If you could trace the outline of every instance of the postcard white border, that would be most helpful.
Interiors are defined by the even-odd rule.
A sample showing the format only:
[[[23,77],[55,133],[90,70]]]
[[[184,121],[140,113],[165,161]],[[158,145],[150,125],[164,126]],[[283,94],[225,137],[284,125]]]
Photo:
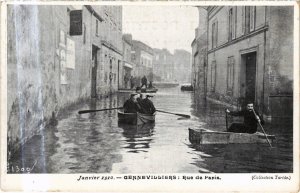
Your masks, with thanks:
[[[108,1],[102,2],[84,1],[13,1],[11,2],[1,2],[1,84],[1,114],[0,118],[1,122],[1,189],[4,191],[70,191],[78,192],[80,191],[123,192],[188,192],[227,191],[276,192],[280,191],[299,192],[299,4],[294,1],[240,1],[236,2],[230,1],[174,1],[170,2],[146,1]],[[6,7],[7,4],[32,4],[55,5],[80,5],[84,4],[99,5],[160,5],[164,6],[177,5],[197,5],[201,6],[218,5],[246,5],[287,6],[294,6],[294,97],[294,148],[293,173],[281,174],[252,173],[242,174],[184,174],[180,173],[172,174],[161,174],[161,176],[171,175],[182,176],[194,176],[195,179],[198,176],[218,176],[222,180],[125,180],[91,180],[78,182],[79,175],[86,176],[113,176],[110,174],[6,174],[6,156],[7,146],[6,142],[7,136],[7,106],[6,108],[7,94],[6,86],[7,80],[7,62],[6,55],[7,35],[6,26],[7,22],[6,17],[7,12]],[[277,175],[284,176],[290,176],[291,180],[252,180],[253,175],[262,176],[273,176]],[[121,174],[123,175],[112,175],[122,177],[130,175],[134,176],[149,175],[147,174]],[[160,176],[155,174],[148,174],[152,176]]]

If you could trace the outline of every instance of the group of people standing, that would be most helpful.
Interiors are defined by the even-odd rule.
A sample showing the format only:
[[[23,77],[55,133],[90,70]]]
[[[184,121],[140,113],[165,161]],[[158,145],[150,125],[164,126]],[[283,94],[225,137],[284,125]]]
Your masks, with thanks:
[[[129,99],[125,102],[123,106],[125,114],[126,113],[137,113],[137,112],[145,114],[154,114],[156,110],[156,109],[153,103],[150,99],[150,98],[154,96],[150,95],[146,95],[145,99],[144,97],[143,99],[143,95],[141,92],[141,88],[139,87],[137,87],[136,92],[131,94]]]
[[[150,88],[154,87],[152,85],[152,81],[149,81],[149,85],[146,76],[143,76],[142,79],[134,77],[133,76],[129,74],[125,74],[124,78],[125,88],[128,88],[128,82],[130,85],[129,84],[131,90],[132,89],[136,86],[140,85],[141,82],[141,88]]]

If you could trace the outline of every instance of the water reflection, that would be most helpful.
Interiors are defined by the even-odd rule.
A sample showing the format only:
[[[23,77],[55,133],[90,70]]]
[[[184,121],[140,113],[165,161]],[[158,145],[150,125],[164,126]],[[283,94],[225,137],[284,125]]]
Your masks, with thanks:
[[[273,119],[271,123],[264,125],[264,129],[268,134],[272,134],[276,136],[276,140],[271,149],[268,144],[232,144],[224,145],[226,144],[215,145],[187,145],[194,151],[194,156],[192,164],[198,167],[200,172],[233,173],[267,172],[268,173],[293,172],[293,150],[292,143],[293,145],[292,134],[292,120],[283,120]],[[199,117],[201,122],[205,122],[206,124],[200,127],[217,131],[224,131],[226,127],[225,124],[226,119],[224,111],[224,105],[216,104],[204,100],[194,99],[192,106],[192,115]],[[228,118],[228,126],[233,122],[243,122],[242,118],[229,117]]]
[[[150,137],[153,135],[153,131],[155,124],[156,123],[150,123],[139,125],[135,125],[123,124],[119,123],[119,127],[123,129],[123,135],[125,138],[126,144],[124,148],[129,148],[128,152],[135,153],[143,152],[147,152],[147,149],[150,148],[150,143],[153,143],[153,139]]]
[[[191,115],[190,119],[183,118],[175,115],[157,113],[155,124],[147,124],[139,126],[118,124],[117,110],[105,111],[78,115],[78,110],[112,108],[122,106],[125,100],[129,98],[129,93],[125,93],[103,98],[99,100],[92,100],[70,109],[65,113],[61,115],[57,126],[50,126],[44,130],[44,136],[35,136],[23,147],[10,163],[16,166],[31,166],[36,162],[33,173],[200,173],[214,172],[221,173],[277,172],[293,172],[293,159],[292,120],[287,121],[275,120],[270,124],[264,125],[267,133],[276,135],[277,142],[271,150],[267,144],[254,145],[244,144],[192,146],[188,140],[188,128],[202,128],[222,131],[226,129],[224,106],[199,99],[192,93],[181,92],[179,88],[172,88],[158,91],[152,100],[158,109],[176,113]],[[44,146],[44,151],[39,147]]]

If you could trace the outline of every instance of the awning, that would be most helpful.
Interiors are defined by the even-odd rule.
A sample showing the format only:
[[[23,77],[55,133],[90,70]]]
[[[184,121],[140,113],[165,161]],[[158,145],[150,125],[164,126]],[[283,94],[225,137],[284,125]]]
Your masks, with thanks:
[[[124,65],[126,67],[132,69],[133,68],[131,64],[125,62]]]

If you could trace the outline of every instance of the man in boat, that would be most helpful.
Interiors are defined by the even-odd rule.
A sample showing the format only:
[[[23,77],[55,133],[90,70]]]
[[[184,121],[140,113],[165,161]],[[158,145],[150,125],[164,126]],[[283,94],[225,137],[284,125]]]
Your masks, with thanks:
[[[142,103],[144,108],[143,108],[145,112],[145,114],[154,114],[156,110],[156,109],[153,103],[149,98],[154,96],[150,95],[146,95],[146,98],[142,100]]]
[[[261,116],[254,110],[252,102],[249,102],[245,110],[232,112],[227,109],[226,108],[226,113],[233,116],[243,116],[244,118],[244,123],[233,123],[228,129],[229,132],[244,133],[253,133],[257,132],[257,124],[259,123],[264,124],[264,122]]]
[[[135,113],[141,110],[140,109],[140,108],[135,98],[136,94],[134,93],[132,94],[131,94],[129,99],[126,101],[125,102],[123,106],[124,110],[124,113]]]
[[[139,96],[136,98],[138,106],[139,106],[139,112],[145,114],[149,114],[148,111],[147,105],[145,103],[143,98],[143,94],[139,93]]]

